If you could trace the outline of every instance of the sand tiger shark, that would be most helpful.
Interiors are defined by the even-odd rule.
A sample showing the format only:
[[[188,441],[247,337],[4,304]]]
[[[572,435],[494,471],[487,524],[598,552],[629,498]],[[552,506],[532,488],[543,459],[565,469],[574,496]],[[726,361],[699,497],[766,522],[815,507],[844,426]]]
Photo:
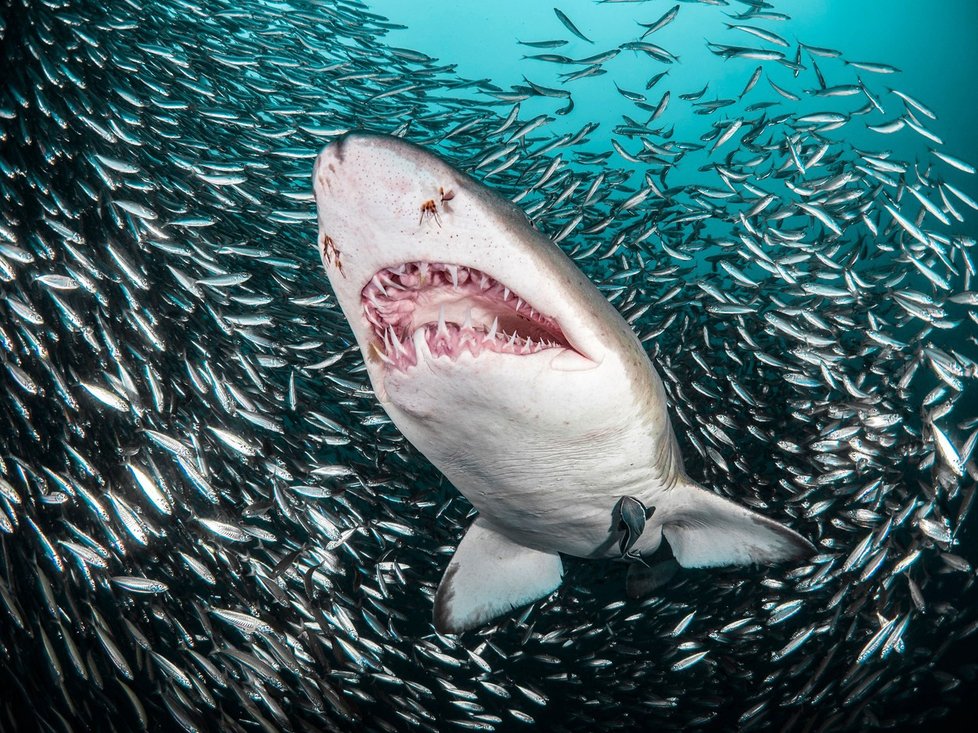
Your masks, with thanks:
[[[687,476],[669,417],[664,386],[635,333],[596,287],[552,241],[534,229],[520,208],[426,150],[395,137],[353,131],[325,147],[316,160],[313,178],[318,214],[318,246],[333,292],[358,342],[375,395],[398,429],[479,510],[446,569],[434,599],[434,626],[443,633],[467,630],[550,594],[559,586],[563,572],[561,555],[638,561],[651,556],[666,538],[680,566],[691,568],[786,561],[810,555],[815,548],[797,532],[701,487]]]

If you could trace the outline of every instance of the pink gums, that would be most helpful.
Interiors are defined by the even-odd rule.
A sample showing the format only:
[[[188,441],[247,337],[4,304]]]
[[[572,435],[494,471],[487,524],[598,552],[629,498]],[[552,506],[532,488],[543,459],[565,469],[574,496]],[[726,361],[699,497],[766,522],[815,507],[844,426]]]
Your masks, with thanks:
[[[445,356],[456,359],[466,350],[475,357],[486,351],[518,355],[526,355],[553,348],[572,348],[554,319],[538,312],[505,286],[479,270],[465,266],[440,263],[412,262],[378,271],[361,293],[363,311],[376,336],[375,351],[388,366],[402,370],[417,364],[413,335],[422,328],[429,349],[434,356]]]

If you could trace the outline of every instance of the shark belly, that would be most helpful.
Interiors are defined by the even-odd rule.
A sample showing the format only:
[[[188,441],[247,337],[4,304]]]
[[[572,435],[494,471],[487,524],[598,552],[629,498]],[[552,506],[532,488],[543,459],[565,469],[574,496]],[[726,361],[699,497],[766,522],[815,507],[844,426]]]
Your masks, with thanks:
[[[479,374],[479,357],[464,353],[458,360],[434,356],[420,343],[418,364],[408,372],[387,374],[383,386],[388,412],[399,429],[501,533],[531,548],[589,558],[614,556],[610,510],[621,495],[634,495],[649,503],[675,483],[682,465],[665,409],[650,417],[646,402],[632,393],[633,383],[611,380],[596,391],[594,370],[525,372],[522,359],[489,374]],[[647,388],[663,389],[649,366]],[[611,358],[597,369],[616,370]],[[528,358],[544,360],[550,357],[539,355]]]
[[[528,546],[588,558],[612,556],[613,539],[609,527],[609,510],[621,495],[635,495],[650,503],[668,483],[649,479],[646,469],[621,452],[616,435],[585,433],[559,444],[531,431],[499,426],[491,439],[472,425],[451,424],[444,432],[432,430],[432,424],[422,425],[392,407],[388,410],[400,430],[490,522],[504,534]],[[446,444],[441,435],[465,436],[455,444]]]

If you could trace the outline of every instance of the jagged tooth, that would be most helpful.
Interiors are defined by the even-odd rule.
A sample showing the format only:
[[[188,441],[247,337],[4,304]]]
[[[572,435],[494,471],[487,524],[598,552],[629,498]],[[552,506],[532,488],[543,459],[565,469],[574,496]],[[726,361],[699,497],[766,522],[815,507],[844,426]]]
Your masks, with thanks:
[[[391,341],[396,351],[402,355],[407,356],[408,352],[407,351],[398,338],[396,333],[393,328],[388,329],[390,333]]]
[[[457,289],[459,284],[458,281],[458,266],[449,264],[447,266],[452,282],[454,289]]]
[[[439,310],[437,330],[437,335],[443,337],[447,338],[449,335],[445,318],[445,309],[443,304],[439,306]]]
[[[513,347],[517,336],[517,332],[514,330],[508,341],[508,342],[507,346],[511,348]]]
[[[384,324],[384,320],[376,311],[372,309],[365,309],[367,316],[368,321],[373,325],[381,328]]]
[[[412,334],[411,341],[416,364],[418,359],[432,354],[431,346],[428,341],[428,327],[418,329]]]
[[[517,313],[525,304],[521,297],[517,297],[516,308]]]
[[[511,294],[509,288],[504,286],[503,297],[504,301],[509,299]]]
[[[471,309],[469,306],[466,310],[465,317],[462,326],[462,330],[468,330],[472,329]]]
[[[385,364],[393,366],[394,362],[386,352],[380,349],[374,348],[374,352]]]
[[[533,352],[533,344],[532,337],[528,337],[521,351],[524,354]]]
[[[489,278],[485,273],[481,273],[480,278],[479,286],[481,290],[486,290],[489,286]]]
[[[498,317],[494,317],[494,319],[492,323],[489,331],[486,337],[489,341],[495,339],[498,326]]]
[[[386,290],[379,277],[379,274],[375,274],[371,281],[372,284],[386,297],[388,294]]]

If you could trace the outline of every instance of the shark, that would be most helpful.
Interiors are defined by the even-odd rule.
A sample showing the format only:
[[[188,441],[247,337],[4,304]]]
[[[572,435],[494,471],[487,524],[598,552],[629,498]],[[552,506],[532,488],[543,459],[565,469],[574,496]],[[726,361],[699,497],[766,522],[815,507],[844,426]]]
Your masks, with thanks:
[[[318,218],[318,247],[333,293],[358,343],[374,393],[396,427],[477,509],[434,594],[433,624],[440,633],[461,633],[555,592],[564,576],[562,556],[646,562],[665,541],[682,568],[778,563],[805,558],[816,548],[798,532],[702,487],[687,475],[669,413],[663,383],[635,333],[611,303],[556,244],[533,227],[519,207],[426,149],[396,137],[353,130],[327,145],[317,156],[312,177]]]

